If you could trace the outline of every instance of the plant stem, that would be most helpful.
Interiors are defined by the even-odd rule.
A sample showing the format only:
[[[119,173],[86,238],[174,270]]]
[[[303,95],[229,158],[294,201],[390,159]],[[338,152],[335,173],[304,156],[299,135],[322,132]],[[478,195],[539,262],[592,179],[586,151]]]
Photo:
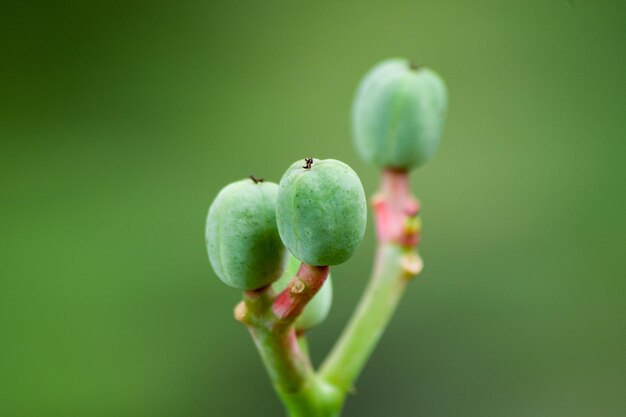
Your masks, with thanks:
[[[415,248],[419,241],[420,225],[417,215],[419,211],[419,204],[411,195],[406,171],[384,170],[380,192],[372,199],[376,216],[378,243],[373,274],[361,300],[347,326],[320,369],[319,375],[345,393],[351,388],[383,333],[405,290],[407,282],[422,270],[422,262]]]
[[[339,417],[341,412],[345,395],[332,385],[323,380],[313,373],[299,392],[285,392],[278,388],[277,391],[290,417]]]
[[[336,417],[343,398],[336,389],[318,378],[314,373],[306,348],[306,340],[297,338],[294,323],[304,307],[319,290],[328,276],[329,268],[309,266],[303,263],[297,273],[285,290],[275,297],[270,287],[254,291],[244,291],[244,301],[235,308],[235,317],[247,327],[260,354],[275,389],[292,417]]]
[[[329,266],[312,266],[302,263],[295,277],[290,280],[286,289],[277,296],[272,307],[273,312],[276,318],[286,325],[293,324],[303,310],[306,305],[321,288],[328,276],[329,270]]]
[[[307,352],[300,349],[293,325],[285,328],[281,326],[276,327],[255,325],[248,327],[250,331],[272,381],[275,389],[288,412],[290,417],[337,417],[342,405],[343,397],[336,388],[321,380],[314,374]]]
[[[399,245],[391,243],[385,243],[378,248],[376,267],[371,280],[356,310],[343,333],[320,369],[320,376],[325,380],[334,385],[343,392],[348,392],[376,345],[395,310],[404,291],[409,278],[414,275],[403,266],[403,258],[412,253]]]
[[[260,353],[265,366],[274,385],[288,391],[297,391],[312,372],[312,367],[307,357],[300,352],[293,326],[279,325],[271,313],[272,295],[268,288],[258,291],[245,291],[244,296],[245,313],[243,317],[236,317],[246,325]]]

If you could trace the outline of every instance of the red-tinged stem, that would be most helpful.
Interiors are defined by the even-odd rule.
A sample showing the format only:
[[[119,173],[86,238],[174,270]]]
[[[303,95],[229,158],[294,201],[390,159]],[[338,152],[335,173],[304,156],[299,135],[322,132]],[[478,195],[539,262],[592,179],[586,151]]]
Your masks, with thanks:
[[[407,220],[415,217],[419,214],[420,208],[419,202],[412,195],[410,189],[408,173],[405,171],[387,169],[382,172],[382,179],[380,191],[373,197],[372,202],[375,214],[377,235],[379,243],[396,242],[404,246],[416,246],[419,242],[419,234],[407,229]]]
[[[418,217],[419,205],[410,192],[407,171],[384,170],[382,178],[381,189],[374,197],[373,202],[377,229],[378,245],[372,277],[350,321],[335,345],[320,368],[319,374],[323,380],[338,388],[343,393],[350,391],[355,381],[383,333],[403,294],[409,280],[422,270],[422,262],[415,248],[419,242],[420,225]]]
[[[302,263],[295,277],[289,283],[286,289],[279,294],[274,302],[272,309],[276,317],[281,320],[291,323],[301,314],[306,305],[321,288],[328,276],[329,270],[329,266],[312,266]]]

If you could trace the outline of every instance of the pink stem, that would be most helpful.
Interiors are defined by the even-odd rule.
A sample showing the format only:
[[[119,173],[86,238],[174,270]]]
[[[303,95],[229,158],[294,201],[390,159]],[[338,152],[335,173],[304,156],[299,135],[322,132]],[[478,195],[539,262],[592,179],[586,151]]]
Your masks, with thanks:
[[[420,208],[419,202],[413,197],[410,190],[408,173],[404,171],[385,169],[382,174],[382,181],[380,191],[373,197],[373,207],[375,213],[378,241],[382,243],[389,242],[395,242],[405,246],[416,246],[419,242],[419,234],[407,227],[407,221],[415,217],[419,214]]]
[[[276,298],[272,308],[275,315],[279,320],[295,321],[311,298],[319,291],[327,278],[329,271],[329,266],[312,266],[302,263],[295,277],[291,279],[286,289],[281,292]]]

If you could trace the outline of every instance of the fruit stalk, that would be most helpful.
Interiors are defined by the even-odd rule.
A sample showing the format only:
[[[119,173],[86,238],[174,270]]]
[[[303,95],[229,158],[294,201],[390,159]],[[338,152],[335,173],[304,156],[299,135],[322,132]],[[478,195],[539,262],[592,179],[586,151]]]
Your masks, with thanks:
[[[355,312],[347,326],[320,369],[320,376],[344,393],[350,391],[355,381],[383,333],[403,294],[409,280],[417,275],[422,270],[422,262],[416,250],[419,239],[419,227],[415,227],[419,207],[416,200],[410,194],[407,171],[383,170],[383,177],[380,190],[373,200],[378,239],[375,263],[372,277]]]
[[[277,296],[272,308],[275,315],[278,319],[292,323],[301,313],[306,305],[321,288],[326,280],[329,270],[329,266],[312,266],[302,263],[295,277],[291,279],[286,289]]]

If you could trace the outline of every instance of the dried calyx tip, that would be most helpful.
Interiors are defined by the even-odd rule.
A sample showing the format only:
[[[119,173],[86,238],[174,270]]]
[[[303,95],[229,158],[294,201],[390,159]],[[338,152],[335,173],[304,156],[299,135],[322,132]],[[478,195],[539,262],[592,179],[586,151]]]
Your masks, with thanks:
[[[248,320],[248,310],[246,306],[244,301],[241,301],[241,302],[237,304],[234,310],[234,316],[236,320],[240,322],[245,324]]]
[[[312,166],[313,162],[313,158],[305,158],[305,165],[302,167],[305,169],[310,169]]]
[[[414,71],[418,71],[422,66],[422,65],[415,63],[417,62],[411,61],[409,63],[409,68]]]
[[[296,277],[289,282],[287,287],[292,294],[299,294],[303,292],[306,286],[302,280],[297,277]]]
[[[261,183],[265,180],[262,178],[260,178],[253,175],[250,175],[249,178],[256,184]]]

